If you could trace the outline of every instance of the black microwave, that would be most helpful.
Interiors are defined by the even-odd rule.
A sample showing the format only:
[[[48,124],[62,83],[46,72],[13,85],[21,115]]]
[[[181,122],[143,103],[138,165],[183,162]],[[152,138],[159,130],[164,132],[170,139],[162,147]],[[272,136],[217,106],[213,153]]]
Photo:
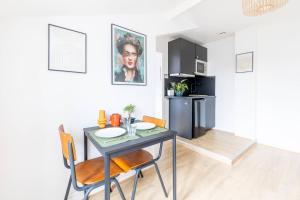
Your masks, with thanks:
[[[207,62],[197,59],[196,58],[195,65],[195,74],[197,75],[201,75],[205,76],[209,75],[207,73]]]

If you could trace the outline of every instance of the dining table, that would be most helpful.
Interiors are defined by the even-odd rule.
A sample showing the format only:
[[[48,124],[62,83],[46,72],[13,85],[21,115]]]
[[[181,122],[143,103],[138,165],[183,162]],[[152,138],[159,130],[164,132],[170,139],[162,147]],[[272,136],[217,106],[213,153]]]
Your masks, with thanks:
[[[84,160],[88,160],[88,139],[102,155],[104,159],[104,168],[105,176],[104,183],[105,181],[104,188],[104,192],[105,200],[110,200],[110,161],[112,157],[120,155],[136,150],[144,148],[170,140],[172,141],[172,163],[173,185],[173,200],[176,200],[176,134],[178,134],[174,131],[166,129],[161,129],[152,134],[138,134],[138,131],[134,136],[130,136],[126,133],[127,135],[123,136],[124,140],[120,140],[119,142],[106,142],[95,136],[95,132],[100,129],[99,126],[83,128],[84,134]],[[110,128],[110,125],[105,126]]]

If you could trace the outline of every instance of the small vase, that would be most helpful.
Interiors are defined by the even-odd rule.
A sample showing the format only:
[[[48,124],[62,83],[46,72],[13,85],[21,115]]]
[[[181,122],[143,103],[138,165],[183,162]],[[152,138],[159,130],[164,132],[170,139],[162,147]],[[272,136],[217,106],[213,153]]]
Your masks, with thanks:
[[[170,89],[171,90],[167,90],[167,95],[170,96],[174,96],[174,90]]]
[[[100,128],[105,128],[106,126],[106,121],[107,123],[105,112],[104,110],[100,110],[99,113],[98,124]]]
[[[183,96],[183,92],[181,91],[175,91],[176,96]]]

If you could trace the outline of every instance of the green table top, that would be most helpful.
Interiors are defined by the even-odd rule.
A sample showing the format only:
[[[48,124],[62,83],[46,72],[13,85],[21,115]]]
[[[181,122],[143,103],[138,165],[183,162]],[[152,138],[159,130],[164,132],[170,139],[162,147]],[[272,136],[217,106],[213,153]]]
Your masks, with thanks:
[[[128,133],[125,134],[118,137],[110,138],[102,138],[95,135],[95,132],[99,130],[93,130],[89,131],[90,134],[93,139],[103,147],[107,147],[122,143],[132,140],[139,139],[137,138],[145,137],[157,134],[162,132],[167,131],[167,129],[159,127],[155,127],[155,128],[147,130],[138,130],[136,131],[136,135],[128,135]]]

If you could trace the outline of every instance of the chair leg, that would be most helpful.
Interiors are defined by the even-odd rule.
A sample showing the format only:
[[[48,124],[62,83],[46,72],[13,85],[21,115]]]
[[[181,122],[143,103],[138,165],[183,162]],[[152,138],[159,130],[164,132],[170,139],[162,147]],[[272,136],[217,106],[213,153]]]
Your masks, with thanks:
[[[139,178],[143,178],[144,177],[142,171],[142,169],[138,175]]]
[[[83,190],[84,192],[84,197],[87,192],[87,190]],[[84,186],[85,186],[85,185],[84,184]]]
[[[115,178],[113,178],[112,181],[114,181],[116,185],[122,200],[126,200],[126,199],[120,185],[117,179]]]
[[[155,167],[157,173],[162,187],[166,198],[167,196],[168,198],[168,195],[164,184],[162,178],[158,167],[156,163],[154,163]]]
[[[89,192],[88,191],[84,191],[84,199],[82,200],[88,200],[89,198]]]
[[[135,176],[133,189],[132,193],[131,200],[134,200],[135,199],[135,195],[137,186],[138,176],[140,172],[140,169],[138,169]]]
[[[70,176],[67,188],[64,199],[65,200],[69,199],[68,198],[69,193],[71,185],[71,176]]]
[[[82,200],[88,200],[89,199],[89,195],[92,190],[96,188],[94,187],[93,187],[89,188],[89,189],[84,191],[84,199]]]

